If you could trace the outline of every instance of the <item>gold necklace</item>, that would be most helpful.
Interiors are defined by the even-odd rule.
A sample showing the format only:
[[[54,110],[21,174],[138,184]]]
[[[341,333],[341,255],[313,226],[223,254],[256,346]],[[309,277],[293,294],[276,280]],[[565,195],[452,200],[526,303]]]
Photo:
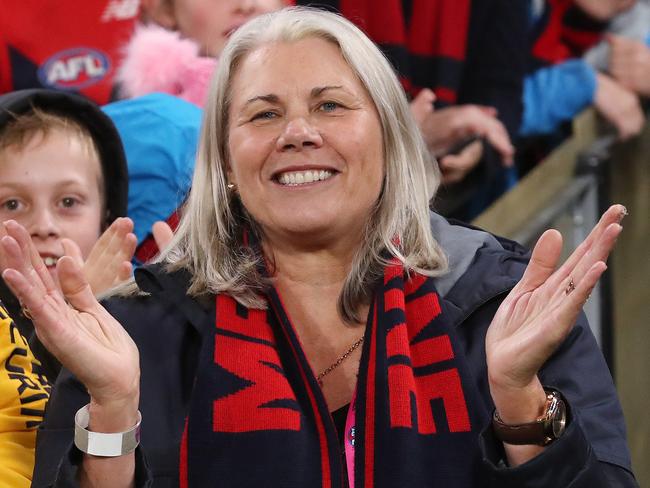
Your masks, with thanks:
[[[336,359],[332,364],[322,371],[317,375],[317,380],[321,388],[323,387],[323,378],[337,368],[341,364],[362,344],[365,338],[362,335],[355,343],[353,343],[347,351]]]

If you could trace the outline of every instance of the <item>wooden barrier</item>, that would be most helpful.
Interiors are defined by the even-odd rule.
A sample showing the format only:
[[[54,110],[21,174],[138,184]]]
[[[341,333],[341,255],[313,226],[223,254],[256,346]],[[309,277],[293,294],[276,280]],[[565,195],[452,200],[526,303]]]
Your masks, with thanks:
[[[519,232],[523,228],[537,215],[541,212],[561,193],[570,185],[574,177],[575,165],[580,153],[596,142],[597,136],[597,118],[591,109],[581,114],[574,123],[574,135],[555,150],[541,163],[527,174],[513,189],[504,195],[474,220],[472,224],[504,237],[516,238]]]

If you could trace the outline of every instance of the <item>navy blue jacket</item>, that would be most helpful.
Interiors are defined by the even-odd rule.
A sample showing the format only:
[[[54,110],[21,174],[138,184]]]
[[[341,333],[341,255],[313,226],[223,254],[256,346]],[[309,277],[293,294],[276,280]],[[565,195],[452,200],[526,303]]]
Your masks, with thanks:
[[[477,438],[483,454],[482,470],[477,476],[476,486],[529,488],[546,487],[638,487],[631,471],[622,413],[609,372],[585,318],[581,316],[567,339],[539,372],[542,384],[559,389],[568,401],[571,419],[565,434],[530,462],[515,468],[506,467],[502,448],[489,427]],[[143,417],[140,447],[136,451],[136,487],[176,487],[179,479],[179,447],[198,362],[203,327],[214,319],[214,299],[194,300],[185,295],[187,277],[182,273],[165,275],[152,268],[139,270],[136,277],[139,287],[151,295],[133,298],[113,298],[107,301],[106,307],[130,333],[140,350],[141,368],[141,392],[140,407]],[[435,236],[449,255],[450,272],[437,280],[436,287],[446,304],[446,312],[457,329],[479,391],[486,405],[493,406],[488,387],[484,347],[486,331],[500,303],[521,276],[527,262],[527,252],[516,244],[479,231],[456,225],[432,214],[432,228]],[[72,444],[74,412],[89,401],[85,388],[64,369],[54,389],[44,424],[38,434],[33,487],[76,486],[76,474],[82,455]],[[215,480],[215,486],[255,486],[221,480]],[[285,486],[269,477],[269,486]]]

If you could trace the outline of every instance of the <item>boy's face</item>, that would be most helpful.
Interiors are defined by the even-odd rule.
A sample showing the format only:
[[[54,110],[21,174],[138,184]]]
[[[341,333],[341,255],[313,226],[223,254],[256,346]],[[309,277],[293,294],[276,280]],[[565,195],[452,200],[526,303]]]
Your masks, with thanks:
[[[99,160],[92,150],[77,136],[59,129],[53,129],[44,137],[39,134],[32,137],[28,144],[21,148],[9,147],[0,154],[0,222],[12,219],[24,226],[30,234],[37,249],[52,275],[56,279],[55,262],[63,255],[62,238],[69,238],[78,245],[85,260],[100,234],[103,214],[101,167]]]

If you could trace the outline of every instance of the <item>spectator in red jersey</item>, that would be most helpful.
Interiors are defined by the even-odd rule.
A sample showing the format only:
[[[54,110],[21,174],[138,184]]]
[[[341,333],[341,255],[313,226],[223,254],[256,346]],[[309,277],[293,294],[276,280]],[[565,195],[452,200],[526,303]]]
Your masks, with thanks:
[[[113,80],[122,44],[132,33],[139,11],[139,0],[85,0],[81,2],[64,2],[53,0],[1,0],[0,13],[0,93],[29,88],[45,88],[77,92],[100,104],[108,103],[114,96]]]

